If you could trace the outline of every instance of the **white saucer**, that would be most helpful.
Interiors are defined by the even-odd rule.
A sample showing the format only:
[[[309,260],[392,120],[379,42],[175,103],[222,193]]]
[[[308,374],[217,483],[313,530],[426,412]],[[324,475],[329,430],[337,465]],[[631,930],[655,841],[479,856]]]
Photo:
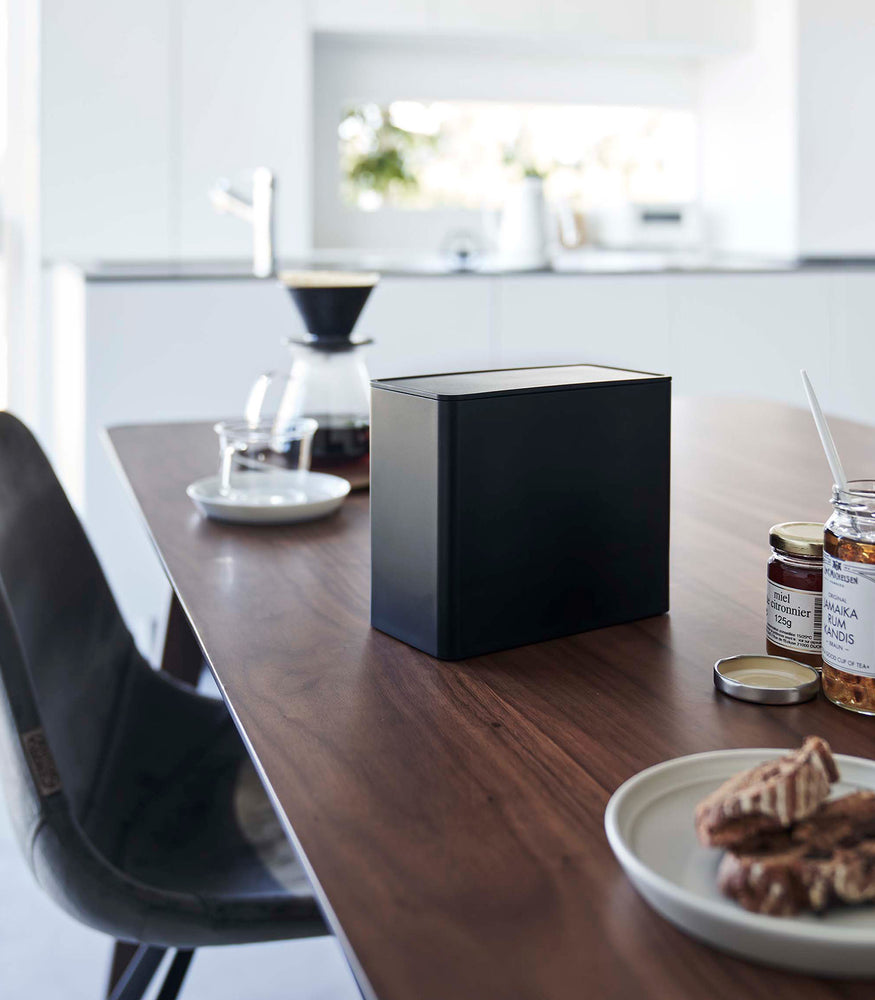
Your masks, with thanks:
[[[350,490],[350,484],[343,478],[323,473],[309,472],[302,476],[295,472],[276,470],[264,475],[264,494],[255,502],[226,497],[219,493],[219,477],[215,475],[203,478],[189,485],[185,492],[204,516],[231,523],[248,524],[285,524],[318,519],[329,515],[339,508]]]
[[[751,913],[722,895],[716,885],[716,872],[723,851],[699,846],[692,821],[696,804],[729,777],[789,751],[769,749],[715,751],[679,758],[646,769],[620,786],[609,801],[605,816],[606,833],[615,855],[640,894],[659,913],[686,933],[719,949],[755,961],[813,975],[875,977],[875,905],[838,907],[821,916],[775,917]],[[834,796],[859,789],[875,790],[875,761],[836,754],[842,780],[834,786]]]

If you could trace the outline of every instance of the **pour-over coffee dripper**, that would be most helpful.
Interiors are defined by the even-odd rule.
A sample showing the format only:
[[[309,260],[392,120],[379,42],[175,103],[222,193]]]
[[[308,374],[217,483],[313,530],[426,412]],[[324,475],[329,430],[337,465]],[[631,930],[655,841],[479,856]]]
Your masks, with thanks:
[[[367,485],[369,462],[369,377],[362,355],[370,340],[354,340],[351,333],[379,277],[376,273],[321,271],[282,272],[279,277],[299,311],[307,331],[307,338],[286,340],[293,353],[293,364],[278,412],[278,420],[289,421],[305,416],[314,418],[319,425],[313,442],[312,467],[317,470],[336,473],[348,477],[354,487]]]
[[[371,292],[380,278],[376,273],[321,271],[308,271],[280,273],[279,279],[286,288],[298,309],[309,335],[321,343],[350,342],[352,331]]]

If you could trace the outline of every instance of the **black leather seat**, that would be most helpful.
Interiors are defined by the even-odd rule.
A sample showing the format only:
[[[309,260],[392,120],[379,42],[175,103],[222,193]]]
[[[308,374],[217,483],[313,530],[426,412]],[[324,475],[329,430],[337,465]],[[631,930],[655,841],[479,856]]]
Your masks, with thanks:
[[[17,418],[0,412],[0,727],[2,778],[19,844],[41,887],[77,919],[120,940],[142,944],[114,996],[140,997],[166,948],[178,949],[175,978],[181,982],[192,948],[328,934],[302,870],[278,824],[224,704],[151,669],[139,653],[122,620],[90,544],[37,441]],[[162,998],[175,996],[178,985],[166,981]]]

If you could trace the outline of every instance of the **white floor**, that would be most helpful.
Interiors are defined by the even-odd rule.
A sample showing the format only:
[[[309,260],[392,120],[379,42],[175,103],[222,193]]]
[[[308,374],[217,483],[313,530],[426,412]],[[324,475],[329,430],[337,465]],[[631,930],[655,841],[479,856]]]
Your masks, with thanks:
[[[40,892],[19,853],[0,788],[0,997],[7,1000],[31,997],[41,1000],[98,1000],[103,997],[111,948],[110,939],[77,923]],[[360,995],[341,952],[334,938],[318,938],[296,942],[198,950],[181,995],[183,1000],[359,1000]]]

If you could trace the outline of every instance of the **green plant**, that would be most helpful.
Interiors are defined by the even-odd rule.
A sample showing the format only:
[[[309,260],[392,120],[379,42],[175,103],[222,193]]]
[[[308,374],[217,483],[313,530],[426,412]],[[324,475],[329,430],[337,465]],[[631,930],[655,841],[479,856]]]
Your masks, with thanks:
[[[388,109],[371,104],[347,110],[341,122],[341,137],[348,136],[342,158],[342,166],[346,184],[354,200],[364,194],[377,195],[381,200],[390,195],[411,194],[418,190],[417,162],[425,152],[433,148],[437,140],[437,136],[411,132],[399,127],[392,122]]]
[[[398,148],[385,148],[375,152],[362,154],[355,159],[348,169],[347,176],[351,183],[361,190],[370,190],[384,196],[396,185],[409,189],[416,189],[418,179],[408,170],[402,150]]]

